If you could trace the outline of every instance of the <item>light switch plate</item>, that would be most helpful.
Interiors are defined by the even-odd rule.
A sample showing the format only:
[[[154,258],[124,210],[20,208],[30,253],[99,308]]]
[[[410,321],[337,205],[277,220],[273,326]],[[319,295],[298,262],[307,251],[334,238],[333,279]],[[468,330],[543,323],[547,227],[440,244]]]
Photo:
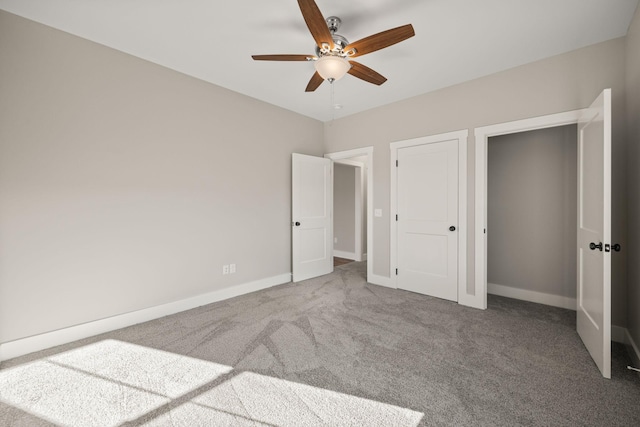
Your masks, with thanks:
[[[377,217],[382,217],[382,209],[375,209],[374,212],[374,216]]]

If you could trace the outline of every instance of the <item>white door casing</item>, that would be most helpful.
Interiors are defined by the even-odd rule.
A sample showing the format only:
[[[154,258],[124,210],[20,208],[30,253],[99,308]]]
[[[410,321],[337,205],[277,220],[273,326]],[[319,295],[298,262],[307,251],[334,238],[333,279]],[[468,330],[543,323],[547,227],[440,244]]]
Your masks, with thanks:
[[[355,210],[354,214],[355,230],[355,261],[359,262],[363,261],[363,237],[364,199],[363,201],[364,193],[363,186],[365,174],[364,168],[361,166],[355,168]]]
[[[404,289],[454,301],[460,301],[460,296],[466,296],[466,155],[467,131],[460,131],[392,143],[390,147],[392,160],[391,187],[392,196],[391,241],[391,273],[397,288]]]
[[[487,156],[488,142],[490,137],[578,123],[579,118],[586,109],[584,109],[502,123],[483,127],[479,127],[474,130],[475,138],[475,276],[475,288],[473,294],[468,296],[466,301],[462,304],[481,309],[487,309],[487,238],[491,230],[487,230]]]
[[[366,211],[367,223],[366,227],[367,243],[367,282],[378,285],[389,287],[391,286],[389,277],[374,274],[374,265],[375,257],[373,256],[375,243],[373,239],[373,221],[374,215],[373,201],[374,185],[373,174],[374,170],[373,157],[373,147],[363,147],[350,150],[325,154],[325,157],[335,161],[360,157],[364,158],[364,167],[366,174],[366,179],[367,183],[366,188]]]
[[[332,207],[333,201],[332,160],[329,159],[293,153],[292,159],[292,280],[296,282],[327,274],[333,271],[333,243]]]
[[[606,88],[581,117],[578,124],[578,221],[577,264],[577,331],[603,376],[607,378],[611,378],[611,202],[611,90]]]

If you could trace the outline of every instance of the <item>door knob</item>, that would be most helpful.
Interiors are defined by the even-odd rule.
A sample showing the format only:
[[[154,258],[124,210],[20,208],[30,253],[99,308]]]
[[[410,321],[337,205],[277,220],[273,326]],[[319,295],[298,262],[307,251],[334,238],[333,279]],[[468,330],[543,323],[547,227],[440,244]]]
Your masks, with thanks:
[[[597,250],[602,251],[603,249],[603,245],[601,241],[599,244],[596,244],[592,242],[589,244],[589,248],[592,250],[599,249]]]
[[[621,245],[619,244],[616,244],[612,245],[612,250],[618,252],[620,252],[621,249]]]
[[[449,229],[449,231],[455,231],[456,229],[456,227],[454,226],[450,226]]]
[[[296,226],[300,226],[301,224],[301,223],[296,221],[294,224]]]

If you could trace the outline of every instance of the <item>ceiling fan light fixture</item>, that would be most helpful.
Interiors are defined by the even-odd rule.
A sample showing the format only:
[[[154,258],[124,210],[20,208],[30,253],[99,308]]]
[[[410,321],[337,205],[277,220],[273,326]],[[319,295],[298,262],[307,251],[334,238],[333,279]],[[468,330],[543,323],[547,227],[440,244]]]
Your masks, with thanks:
[[[316,70],[321,77],[326,80],[332,81],[341,79],[349,70],[351,66],[347,60],[339,56],[327,55],[319,58],[314,64]]]
[[[314,0],[298,0],[298,4],[302,13],[304,20],[315,42],[315,56],[295,54],[252,55],[254,60],[286,61],[314,61],[315,70],[304,92],[313,92],[327,79],[330,83],[343,77],[347,73],[366,82],[378,85],[382,84],[388,79],[370,68],[351,59],[386,48],[414,36],[415,32],[411,24],[405,25],[380,32],[351,43],[343,36],[338,33],[342,20],[334,15],[325,19]]]

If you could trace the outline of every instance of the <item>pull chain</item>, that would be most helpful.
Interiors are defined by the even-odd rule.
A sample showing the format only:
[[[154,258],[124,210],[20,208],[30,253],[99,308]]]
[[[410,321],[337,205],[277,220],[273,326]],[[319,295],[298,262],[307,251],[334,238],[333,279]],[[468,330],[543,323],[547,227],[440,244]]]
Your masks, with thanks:
[[[332,113],[332,123],[335,119],[335,93],[334,86],[335,80],[333,79],[329,79],[330,84],[331,88],[331,97],[330,102],[331,102],[330,106]]]

